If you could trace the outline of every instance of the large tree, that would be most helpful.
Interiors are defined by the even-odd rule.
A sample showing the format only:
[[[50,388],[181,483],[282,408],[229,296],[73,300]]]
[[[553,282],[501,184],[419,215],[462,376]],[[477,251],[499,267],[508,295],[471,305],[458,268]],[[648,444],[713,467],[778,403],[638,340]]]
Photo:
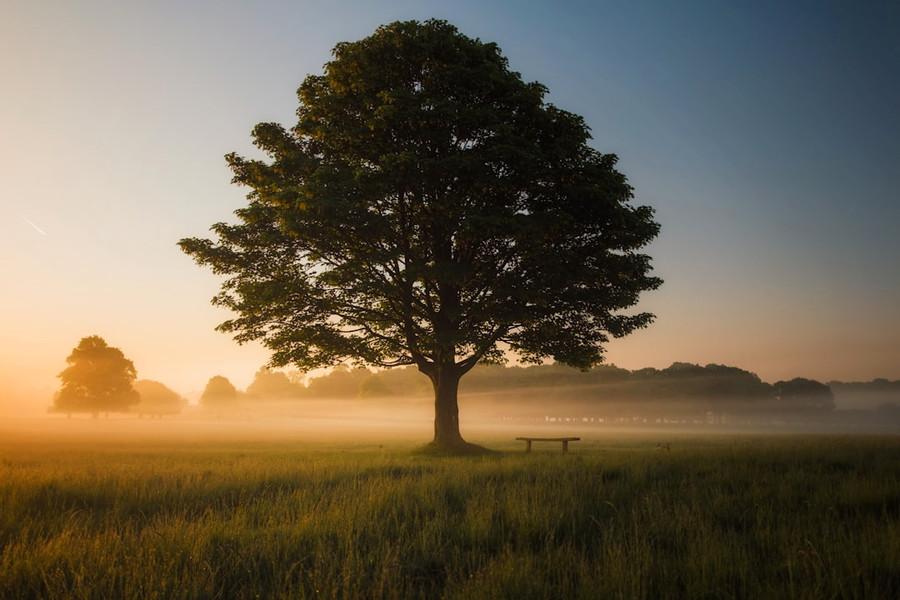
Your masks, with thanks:
[[[62,383],[61,388],[54,398],[54,410],[67,413],[80,412],[89,412],[96,415],[101,412],[127,412],[130,406],[139,402],[140,398],[132,385],[137,375],[132,361],[126,358],[120,349],[109,346],[102,337],[94,335],[82,339],[67,358],[68,367],[58,375]]]
[[[215,223],[215,239],[183,239],[180,248],[227,279],[213,302],[231,309],[237,315],[218,326],[241,342],[258,340],[272,350],[271,365],[308,369],[345,362],[382,367],[414,364],[433,384],[435,399],[434,446],[452,449],[468,448],[459,433],[457,394],[459,379],[480,361],[502,361],[505,349],[532,363],[551,358],[583,369],[602,361],[603,343],[651,323],[651,313],[624,314],[644,290],[656,289],[661,280],[651,275],[650,258],[640,251],[659,232],[650,207],[632,205],[633,189],[616,167],[617,157],[594,150],[583,118],[545,102],[546,87],[520,78],[495,44],[469,38],[444,21],[391,23],[358,42],[338,44],[322,75],[309,75],[299,88],[298,122],[289,130],[276,123],[261,123],[253,129],[253,143],[269,157],[266,161],[227,155],[236,183],[249,188],[248,205],[236,211],[238,224]]]

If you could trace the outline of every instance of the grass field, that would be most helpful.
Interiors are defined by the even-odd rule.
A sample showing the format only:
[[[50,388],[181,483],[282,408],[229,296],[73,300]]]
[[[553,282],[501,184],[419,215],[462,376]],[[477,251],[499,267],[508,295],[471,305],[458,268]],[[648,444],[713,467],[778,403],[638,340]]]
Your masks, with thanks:
[[[334,445],[244,440],[145,443],[123,439],[107,443],[30,441],[0,442],[0,597],[149,598],[321,597],[326,598],[649,598],[900,597],[900,437],[671,437],[672,451],[657,450],[654,439],[607,434],[577,443],[566,457],[546,448],[527,456],[512,442],[487,443],[505,452],[496,457],[442,458],[415,455],[412,443]]]

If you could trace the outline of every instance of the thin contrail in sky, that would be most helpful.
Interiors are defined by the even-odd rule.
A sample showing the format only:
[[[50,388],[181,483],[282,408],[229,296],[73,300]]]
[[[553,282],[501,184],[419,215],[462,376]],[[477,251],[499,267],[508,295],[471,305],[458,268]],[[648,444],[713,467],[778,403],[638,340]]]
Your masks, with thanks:
[[[45,236],[48,234],[47,233],[34,223],[26,217],[23,216],[22,219],[38,232],[40,234]]]

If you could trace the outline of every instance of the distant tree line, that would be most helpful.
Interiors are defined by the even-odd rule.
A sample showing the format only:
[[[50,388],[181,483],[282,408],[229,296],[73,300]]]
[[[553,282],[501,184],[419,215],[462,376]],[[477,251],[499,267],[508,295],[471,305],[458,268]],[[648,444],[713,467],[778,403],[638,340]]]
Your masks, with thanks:
[[[802,412],[826,412],[835,409],[834,394],[829,386],[817,381],[800,378],[768,384],[754,373],[735,367],[711,364],[705,366],[677,362],[664,369],[647,368],[632,371],[609,365],[600,366],[584,371],[556,364],[524,367],[479,366],[472,370],[460,391],[474,399],[469,402],[488,404],[522,403],[522,410],[538,407],[546,409],[556,402],[577,403],[589,405],[617,403],[631,405],[638,403],[644,406],[660,403],[670,408],[679,405],[690,409],[719,410],[725,407],[731,410],[768,410]],[[261,369],[245,392],[249,400],[321,398],[402,398],[426,395],[429,391],[428,382],[412,368],[378,371],[340,367],[325,375],[313,378],[305,386],[300,375]]]
[[[900,414],[900,381],[878,379],[868,382],[821,382],[800,378],[768,384],[754,373],[735,367],[715,364],[701,365],[677,362],[664,369],[646,368],[631,371],[611,365],[597,366],[584,371],[557,364],[521,367],[513,366],[479,365],[471,371],[460,391],[473,406],[494,408],[505,414],[536,414],[562,405],[593,409],[599,407],[612,414],[638,409],[645,413],[714,412],[755,412],[820,414],[835,410],[835,395],[852,399],[856,408]],[[156,417],[180,413],[187,404],[186,399],[157,380],[138,380],[134,364],[122,352],[97,335],[83,338],[67,358],[67,368],[59,374],[62,384],[55,397],[52,410],[68,414],[79,413],[101,414],[125,412]],[[321,376],[308,378],[301,373],[261,368],[245,391],[238,390],[226,377],[218,374],[209,380],[199,400],[204,408],[219,410],[254,402],[314,399],[418,399],[431,393],[431,383],[413,367],[377,371],[340,366]]]

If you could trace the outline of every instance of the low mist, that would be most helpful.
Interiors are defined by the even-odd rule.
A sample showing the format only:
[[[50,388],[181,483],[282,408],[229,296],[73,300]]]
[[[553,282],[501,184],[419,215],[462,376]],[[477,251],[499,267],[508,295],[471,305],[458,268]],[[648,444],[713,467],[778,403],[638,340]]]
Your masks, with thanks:
[[[522,367],[479,366],[462,379],[460,393],[460,418],[463,434],[476,440],[520,435],[576,433],[585,436],[631,431],[658,431],[662,433],[813,432],[900,432],[900,382],[887,381],[823,383],[805,379],[767,383],[751,372],[734,367],[677,363],[666,369],[627,370],[605,365],[585,372],[557,365]],[[199,397],[188,399],[162,382],[140,379],[133,383],[134,401],[111,409],[50,406],[43,415],[17,412],[18,400],[5,397],[3,434],[49,436],[54,441],[91,437],[113,440],[138,437],[189,443],[215,439],[251,440],[290,439],[299,442],[424,442],[431,436],[434,411],[430,381],[411,367],[377,371],[339,367],[326,374],[311,378],[299,373],[260,369],[247,389],[237,389],[225,376],[213,376]]]

